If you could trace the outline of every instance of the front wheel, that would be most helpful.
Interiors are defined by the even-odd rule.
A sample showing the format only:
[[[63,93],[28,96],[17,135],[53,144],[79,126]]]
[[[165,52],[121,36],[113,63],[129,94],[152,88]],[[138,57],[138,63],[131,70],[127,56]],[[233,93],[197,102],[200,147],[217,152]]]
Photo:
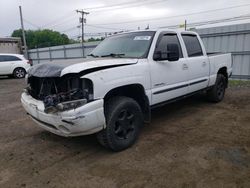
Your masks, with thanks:
[[[106,128],[97,134],[97,138],[100,143],[104,146],[114,151],[120,151],[125,149],[129,147],[134,144],[137,139],[139,135],[140,129],[143,124],[143,115],[141,109],[139,105],[136,101],[131,98],[125,97],[114,97],[108,101],[105,107],[106,124]]]
[[[13,76],[16,78],[24,78],[26,74],[26,71],[22,68],[16,68],[13,72]]]
[[[209,101],[214,102],[219,102],[223,100],[225,93],[225,92],[227,85],[225,76],[221,74],[218,74],[217,77],[215,85],[209,90],[208,89],[207,94]]]

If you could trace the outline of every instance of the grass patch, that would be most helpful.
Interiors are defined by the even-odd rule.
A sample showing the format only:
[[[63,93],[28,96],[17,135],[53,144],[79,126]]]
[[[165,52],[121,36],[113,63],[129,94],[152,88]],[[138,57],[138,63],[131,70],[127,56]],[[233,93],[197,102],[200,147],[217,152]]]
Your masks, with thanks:
[[[229,87],[241,86],[250,87],[250,81],[248,80],[229,80]]]

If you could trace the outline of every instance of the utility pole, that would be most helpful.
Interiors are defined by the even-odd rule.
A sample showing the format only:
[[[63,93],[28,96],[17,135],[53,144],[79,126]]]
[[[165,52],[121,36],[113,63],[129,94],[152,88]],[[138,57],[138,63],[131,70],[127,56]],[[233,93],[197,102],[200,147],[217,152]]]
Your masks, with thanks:
[[[81,14],[81,18],[79,20],[80,24],[81,22],[82,30],[82,44],[83,56],[84,58],[84,23],[86,23],[86,18],[85,20],[84,15],[88,15],[89,13],[90,12],[86,12],[82,10],[76,10],[76,12]]]
[[[25,34],[23,21],[22,10],[21,6],[19,6],[20,17],[21,23],[22,32],[23,40],[24,50],[25,54],[24,54],[26,58],[28,58],[28,54],[26,40]]]
[[[187,20],[185,20],[185,32],[187,29]]]

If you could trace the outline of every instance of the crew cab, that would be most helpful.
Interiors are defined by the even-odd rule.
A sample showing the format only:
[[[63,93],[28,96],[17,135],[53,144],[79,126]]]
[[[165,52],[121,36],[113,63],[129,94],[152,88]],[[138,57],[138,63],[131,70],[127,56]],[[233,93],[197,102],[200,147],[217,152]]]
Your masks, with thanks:
[[[30,60],[25,59],[25,58],[23,55],[19,54],[8,54],[0,53],[0,75],[14,76],[16,78],[24,78],[29,68],[31,67],[32,63]]]
[[[167,30],[150,30],[130,32],[111,36],[107,38],[97,46],[87,58],[81,62],[75,64],[64,62],[60,64],[50,63],[35,65],[28,71],[27,80],[28,85],[22,94],[21,101],[24,108],[31,118],[41,127],[55,134],[67,137],[92,134],[96,133],[98,141],[104,146],[115,151],[121,151],[134,144],[144,123],[150,121],[152,108],[201,92],[206,92],[209,100],[213,102],[222,102],[228,83],[228,79],[232,72],[231,54],[212,54],[208,56],[201,39],[197,33],[189,31],[177,31],[165,29]]]

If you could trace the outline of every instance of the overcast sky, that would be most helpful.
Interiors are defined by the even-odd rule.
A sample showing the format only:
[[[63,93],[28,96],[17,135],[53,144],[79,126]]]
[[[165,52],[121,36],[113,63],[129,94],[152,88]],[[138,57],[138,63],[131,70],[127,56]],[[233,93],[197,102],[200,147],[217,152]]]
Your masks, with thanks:
[[[79,35],[81,31],[76,26],[80,24],[78,18],[80,15],[76,13],[75,9],[83,9],[91,13],[87,17],[87,23],[85,32],[89,34],[91,33],[112,32],[122,30],[134,30],[139,28],[143,29],[149,24],[150,28],[154,28],[172,25],[183,24],[186,18],[188,23],[214,20],[235,17],[250,14],[250,0],[164,0],[122,0],[118,1],[112,0],[0,0],[0,37],[6,36],[10,36],[14,29],[20,28],[20,22],[18,5],[22,5],[25,29],[42,29],[47,28],[66,33],[70,37],[75,37]],[[234,22],[235,23],[246,22],[250,22],[250,19],[247,20]]]

